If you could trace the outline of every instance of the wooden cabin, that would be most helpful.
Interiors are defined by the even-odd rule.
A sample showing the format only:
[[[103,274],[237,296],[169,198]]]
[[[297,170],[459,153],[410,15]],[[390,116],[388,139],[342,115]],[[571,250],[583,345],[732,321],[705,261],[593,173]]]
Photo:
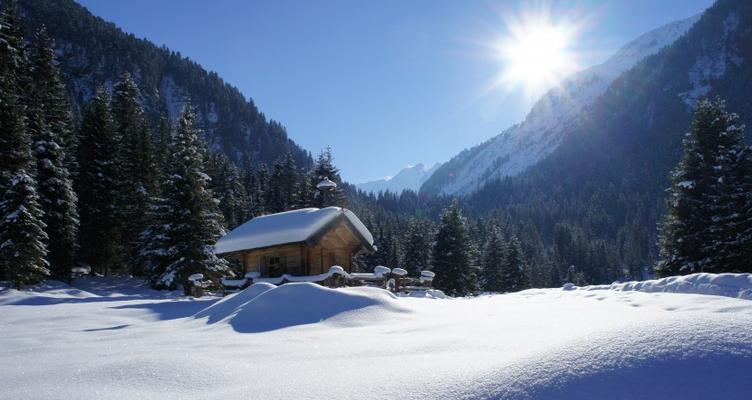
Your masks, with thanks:
[[[373,236],[353,212],[347,209],[336,207],[310,208],[296,210],[256,217],[228,233],[215,244],[215,254],[237,258],[241,261],[244,273],[257,272],[260,277],[278,277],[284,274],[295,275],[315,275],[327,272],[331,266],[339,265],[349,273],[352,267],[352,258],[358,254],[374,252]]]

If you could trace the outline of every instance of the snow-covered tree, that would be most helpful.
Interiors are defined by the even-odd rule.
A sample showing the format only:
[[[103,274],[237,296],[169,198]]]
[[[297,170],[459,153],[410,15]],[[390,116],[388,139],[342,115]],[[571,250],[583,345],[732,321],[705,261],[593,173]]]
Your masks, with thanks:
[[[64,165],[72,175],[76,170],[76,146],[77,142],[76,133],[73,128],[71,112],[71,107],[66,94],[66,88],[61,77],[59,69],[56,63],[53,42],[44,26],[35,33],[31,60],[32,64],[32,107],[37,106],[41,108],[45,122],[50,130],[55,134],[57,143],[61,146],[65,156]]]
[[[709,242],[708,253],[712,255],[704,270],[710,272],[747,272],[752,270],[750,263],[752,248],[752,241],[743,234],[750,227],[749,200],[752,195],[750,183],[752,176],[749,148],[744,145],[744,128],[738,124],[738,117],[731,113],[728,120],[729,124],[724,132],[720,133],[716,146],[715,170],[718,176],[711,184],[711,192],[709,196],[713,223],[706,231]]]
[[[256,176],[256,183],[257,197],[260,201],[258,209],[259,214],[266,214],[270,208],[273,196],[270,190],[270,175],[268,167],[265,163],[260,163]]]
[[[18,288],[41,281],[49,275],[46,242],[48,238],[44,230],[45,225],[42,221],[43,213],[39,206],[35,186],[35,179],[21,167],[12,177],[0,201],[0,257],[6,264],[5,279],[10,281]]]
[[[29,130],[32,137],[34,154],[36,158],[37,179],[40,206],[44,211],[44,221],[48,238],[48,258],[52,277],[59,279],[68,279],[71,269],[74,265],[79,223],[77,205],[77,197],[73,190],[73,184],[68,167],[72,164],[65,149],[72,148],[71,143],[69,108],[57,70],[54,64],[54,55],[49,38],[43,29],[36,34],[32,61],[34,79],[31,105],[29,109]]]
[[[26,53],[24,47],[22,34],[14,2],[9,2],[0,15],[0,94],[2,101],[0,105],[0,172],[0,190],[4,191],[10,183],[11,178],[17,173],[19,166],[27,162],[29,155],[29,138],[26,131],[24,112],[23,86],[21,82],[28,71]]]
[[[668,191],[667,210],[660,232],[661,253],[657,271],[662,276],[707,271],[717,272],[735,269],[729,263],[729,259],[738,257],[738,250],[731,250],[731,245],[737,240],[736,223],[732,221],[744,196],[739,192],[741,183],[746,173],[738,159],[741,149],[740,142],[743,135],[742,128],[737,125],[738,117],[726,111],[724,101],[718,100],[713,102],[705,100],[698,104],[690,129],[683,142],[684,150],[683,158],[672,173],[672,184]]]
[[[503,262],[501,278],[501,287],[503,292],[513,292],[522,290],[529,287],[529,281],[526,273],[528,268],[521,244],[516,235],[510,235],[507,240],[504,246],[503,257]]]
[[[230,272],[228,263],[214,254],[213,247],[217,239],[223,234],[222,217],[209,187],[208,177],[205,173],[194,113],[190,106],[186,106],[178,124],[170,149],[170,168],[162,185],[162,195],[164,199],[164,208],[160,211],[163,216],[157,220],[164,221],[164,226],[165,248],[160,252],[168,257],[163,261],[164,269],[156,272],[152,279],[155,287],[173,289],[187,282],[187,277],[195,273],[202,273],[207,279],[216,279]]]
[[[501,232],[498,227],[493,227],[488,234],[481,262],[481,270],[482,274],[480,278],[480,282],[483,290],[494,292],[502,292],[506,291],[504,270],[505,266],[505,247]]]
[[[263,195],[261,191],[259,178],[257,175],[252,162],[248,157],[241,173],[241,181],[246,192],[244,199],[245,199],[243,217],[243,221],[246,221],[256,216],[260,215],[263,209]]]
[[[223,215],[225,223],[231,229],[246,221],[245,217],[248,200],[246,199],[247,193],[240,176],[240,172],[224,154],[218,153],[214,154],[210,154],[210,170],[208,173],[211,178],[211,187],[213,192],[219,201],[219,208]]]
[[[25,95],[24,82],[27,71],[19,67],[26,64],[25,54],[22,49],[23,40],[13,3],[0,14],[0,150],[0,223],[0,256],[3,278],[12,282],[16,288],[38,282],[48,275],[46,237],[42,219],[43,213],[39,206],[34,175],[34,164],[31,152],[31,139],[27,130],[23,100]]]
[[[471,265],[469,238],[465,220],[459,207],[459,203],[455,200],[442,214],[432,253],[431,264],[436,276],[433,283],[438,288],[453,296],[471,294],[478,290],[476,266]]]
[[[431,247],[431,229],[430,225],[427,221],[419,219],[414,219],[410,224],[405,239],[403,261],[402,266],[411,276],[419,276],[421,271],[428,269],[430,265]]]
[[[311,186],[315,188],[323,179],[327,178],[336,183],[337,187],[325,194],[317,192],[314,199],[314,206],[319,208],[331,206],[338,206],[342,207],[346,206],[346,200],[342,186],[342,182],[339,170],[335,165],[331,148],[327,146],[318,156],[314,166],[312,177],[313,181]]]
[[[80,247],[81,259],[95,271],[102,274],[109,274],[122,253],[116,214],[115,203],[118,186],[118,176],[116,167],[117,141],[115,136],[110,106],[110,97],[105,87],[101,86],[87,108],[79,132],[79,144],[78,149],[79,171],[75,184],[79,200],[80,228]]]
[[[140,274],[137,268],[138,250],[138,237],[149,223],[147,219],[147,211],[150,207],[150,201],[154,193],[156,183],[154,155],[151,140],[151,135],[139,100],[140,92],[135,82],[129,73],[124,73],[114,87],[112,103],[112,112],[116,137],[119,142],[117,164],[119,182],[116,202],[119,219],[119,225],[122,229],[122,236],[126,253],[126,261],[133,273]]]
[[[295,198],[295,208],[299,208],[315,207],[316,188],[313,184],[312,173],[310,172],[301,174],[300,178],[297,183]]]

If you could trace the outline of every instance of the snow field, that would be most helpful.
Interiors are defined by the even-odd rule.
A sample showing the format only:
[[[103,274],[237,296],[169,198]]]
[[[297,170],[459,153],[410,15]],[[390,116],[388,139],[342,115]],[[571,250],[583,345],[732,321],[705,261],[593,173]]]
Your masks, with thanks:
[[[695,294],[649,293],[639,291],[535,289],[511,294],[452,299],[400,298],[375,288],[327,289],[307,282],[283,285],[258,284],[227,298],[188,299],[113,282],[75,281],[77,289],[55,283],[31,293],[0,289],[0,357],[9,367],[0,372],[0,398],[53,399],[71,397],[87,399],[160,398],[195,398],[208,399],[345,398],[450,399],[459,398],[544,399],[643,399],[666,398],[699,399],[747,399],[752,388],[752,301],[736,298]],[[108,284],[117,287],[117,295],[105,296]]]

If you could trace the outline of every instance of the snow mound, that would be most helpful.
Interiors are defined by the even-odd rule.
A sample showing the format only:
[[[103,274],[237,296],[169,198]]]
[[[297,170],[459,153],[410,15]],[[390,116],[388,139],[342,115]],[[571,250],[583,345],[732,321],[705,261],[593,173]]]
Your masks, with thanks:
[[[204,318],[208,317],[208,323],[214,323],[238,312],[246,304],[267,291],[275,288],[278,286],[264,282],[260,282],[254,284],[243,290],[231,295],[227,296],[208,307],[195,314],[194,318]]]
[[[367,287],[331,289],[313,283],[303,282],[276,286],[269,284],[254,284],[249,288],[219,302],[196,314],[197,318],[208,317],[207,324],[217,322],[218,326],[230,325],[236,332],[249,333],[265,332],[295,326],[327,321],[341,325],[358,325],[372,321],[393,312],[405,312],[397,303],[396,296],[385,290]]]
[[[3,296],[0,299],[0,305],[6,304],[27,305],[40,305],[61,303],[68,300],[85,299],[94,297],[98,297],[97,295],[71,286],[59,281],[50,280],[43,283],[36,285],[25,290],[18,290],[10,288],[10,284],[5,282],[0,282],[0,292]]]
[[[182,290],[167,291],[169,290],[158,290],[152,289],[149,282],[141,278],[126,276],[110,276],[106,277],[96,276],[87,276],[77,278],[72,281],[71,285],[82,290],[93,294],[93,295],[110,298],[148,298],[152,299],[163,298],[173,298],[183,296]]]
[[[752,300],[752,274],[746,273],[739,274],[729,273],[716,274],[708,273],[698,273],[684,276],[673,276],[655,280],[641,281],[634,281],[622,283],[614,283],[610,285],[595,285],[578,288],[580,290],[605,290],[628,291],[638,291],[651,293],[660,292],[713,295]]]

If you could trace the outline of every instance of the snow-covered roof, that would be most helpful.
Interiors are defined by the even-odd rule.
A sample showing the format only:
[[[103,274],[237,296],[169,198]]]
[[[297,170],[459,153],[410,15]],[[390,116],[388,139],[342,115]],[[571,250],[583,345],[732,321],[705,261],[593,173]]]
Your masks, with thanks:
[[[349,210],[338,207],[328,207],[323,209],[313,208],[307,208],[256,217],[229,232],[215,244],[215,254],[224,254],[233,252],[309,241],[316,237],[330,226],[337,218],[344,218],[353,231],[355,235],[360,237],[369,247],[373,249],[373,236],[355,214]]]

